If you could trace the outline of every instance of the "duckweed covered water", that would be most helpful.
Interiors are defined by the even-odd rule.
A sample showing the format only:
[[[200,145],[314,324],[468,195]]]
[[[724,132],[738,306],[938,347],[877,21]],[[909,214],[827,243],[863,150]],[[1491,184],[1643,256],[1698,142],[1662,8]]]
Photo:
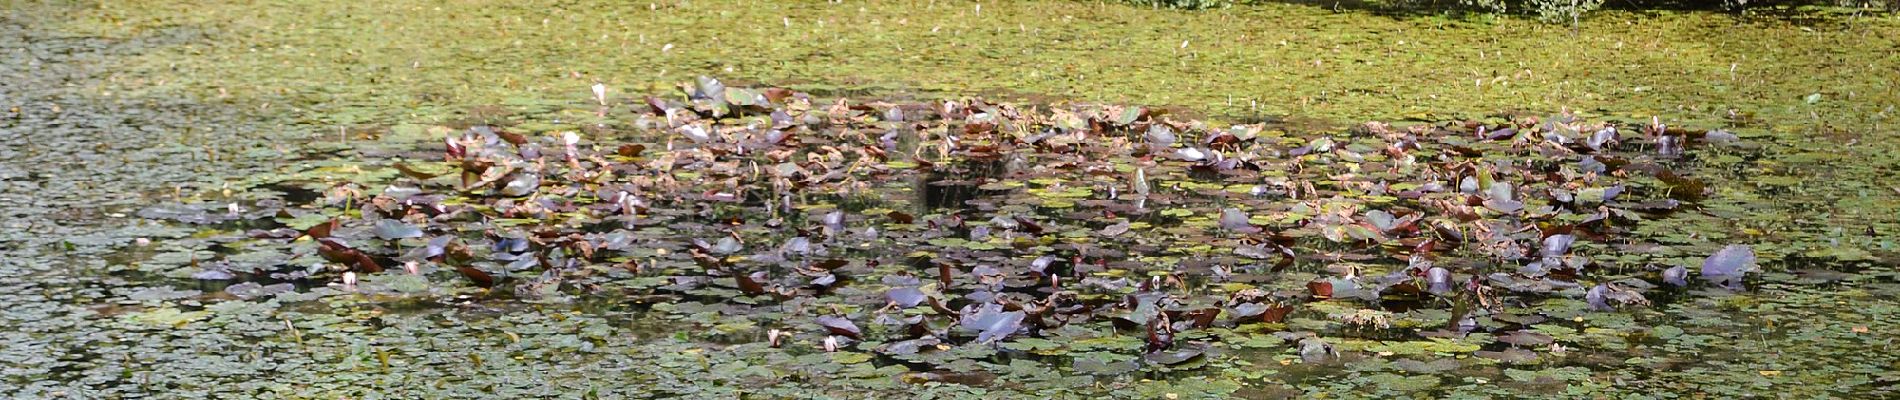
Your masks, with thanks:
[[[184,15],[144,6],[16,4],[6,18],[7,70],[4,169],[7,365],[0,388],[11,397],[536,397],[853,398],[899,390],[925,397],[1281,397],[1326,394],[1499,397],[1883,396],[1893,389],[1893,302],[1891,142],[1884,133],[1893,58],[1891,19],[1742,19],[1700,14],[1598,18],[1576,33],[1514,21],[1403,19],[1277,5],[1204,13],[1153,12],[1091,3],[806,5],[787,10],[753,4],[670,3],[653,7],[527,5],[457,18],[411,18],[434,10],[385,1],[377,11],[286,2],[266,11],[235,3]],[[1365,46],[1417,34],[1397,26],[1427,26],[1440,58],[1494,29],[1530,32],[1529,39],[1495,39],[1514,63],[1566,72],[1452,97],[1436,63],[1395,61],[1393,76],[1307,69],[1314,77],[1239,71],[1296,53],[1379,66]],[[1289,84],[1294,94],[1366,80],[1390,89],[1294,105],[1304,94],[1241,109],[1220,98],[1263,93],[1254,81],[1198,82],[1209,77]],[[1717,52],[1615,51],[1609,40],[1637,43],[1647,26],[1653,49],[1679,49],[1693,37],[1773,68],[1718,83]],[[573,53],[603,20],[649,28],[658,46],[585,56]],[[1025,78],[1023,70],[1082,60],[1153,65],[1125,80]],[[991,63],[950,63],[924,72],[859,61],[906,51],[836,43],[915,44],[918,54],[990,54]],[[1126,58],[1073,56],[1089,48],[1014,39],[1069,30],[1061,42],[1128,41]],[[1732,290],[1698,278],[1754,267],[1727,246],[1744,244],[1760,265]],[[341,39],[379,28],[415,39],[383,45]],[[1296,40],[1280,48],[1227,35],[1278,32]],[[604,108],[589,97],[592,79],[616,80]],[[719,16],[762,21],[728,30],[698,29]],[[777,16],[828,22],[787,36]],[[728,32],[712,47],[669,36]],[[700,74],[789,86],[725,83],[716,91]],[[1298,38],[1333,44],[1331,52],[1297,48]],[[1686,289],[1671,284],[1671,267],[1689,270]],[[1567,38],[1587,45],[1538,48]],[[904,15],[895,6],[937,7]]]

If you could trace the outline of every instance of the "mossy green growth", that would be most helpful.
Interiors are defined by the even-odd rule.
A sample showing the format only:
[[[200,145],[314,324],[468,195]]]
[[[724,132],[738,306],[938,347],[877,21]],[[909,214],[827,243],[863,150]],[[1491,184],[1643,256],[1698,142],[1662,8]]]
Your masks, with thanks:
[[[904,0],[863,3],[775,3],[721,0],[658,3],[516,1],[446,4],[409,0],[351,3],[296,0],[283,2],[109,2],[70,12],[70,30],[119,36],[183,26],[218,32],[218,40],[147,54],[133,61],[133,75],[153,77],[94,83],[102,91],[179,90],[203,96],[259,99],[309,109],[313,117],[343,124],[450,116],[476,105],[591,100],[590,85],[603,81],[615,97],[648,92],[702,74],[839,95],[909,93],[933,96],[991,95],[1176,106],[1226,117],[1293,115],[1344,120],[1481,116],[1504,110],[1547,112],[1563,108],[1645,120],[1651,116],[1726,121],[1731,113],[1767,120],[1806,117],[1837,125],[1887,120],[1882,111],[1896,105],[1894,48],[1900,19],[1881,17],[1813,21],[1739,17],[1716,13],[1598,13],[1575,28],[1519,19],[1428,15],[1397,18],[1292,4],[1254,4],[1194,12],[1169,12],[1111,2],[1055,1],[984,2]]]

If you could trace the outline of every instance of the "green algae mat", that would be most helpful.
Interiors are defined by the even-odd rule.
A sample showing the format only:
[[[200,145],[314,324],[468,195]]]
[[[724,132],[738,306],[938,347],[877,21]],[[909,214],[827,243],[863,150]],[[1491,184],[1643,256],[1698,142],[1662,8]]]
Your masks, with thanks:
[[[0,90],[1,293],[0,392],[11,398],[1234,398],[1370,397],[1583,398],[1887,397],[1900,388],[1893,343],[1900,273],[1896,268],[1893,112],[1900,20],[1813,8],[1762,15],[1609,12],[1571,28],[1501,17],[1394,16],[1279,3],[1184,13],[1096,2],[512,2],[328,4],[7,3]]]

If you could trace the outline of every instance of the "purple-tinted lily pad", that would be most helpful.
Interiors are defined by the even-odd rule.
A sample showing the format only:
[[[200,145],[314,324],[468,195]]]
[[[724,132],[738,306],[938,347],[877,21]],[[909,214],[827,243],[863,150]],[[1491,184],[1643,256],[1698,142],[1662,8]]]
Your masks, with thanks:
[[[861,329],[848,319],[840,316],[828,316],[816,317],[816,322],[828,332],[833,335],[843,336],[858,340],[862,340],[862,333]]]
[[[1716,276],[1720,277],[1733,276],[1739,276],[1758,269],[1756,256],[1751,247],[1744,245],[1727,245],[1703,261],[1701,272],[1703,276]]]
[[[376,235],[380,238],[386,240],[394,240],[423,237],[423,233],[421,229],[417,227],[395,219],[385,218],[377,221],[374,230]]]
[[[899,287],[888,290],[886,293],[887,300],[901,308],[908,308],[917,306],[927,299],[927,295],[915,287]]]
[[[941,340],[933,336],[927,336],[919,338],[887,343],[879,346],[874,350],[879,353],[893,356],[915,354],[925,349],[929,349],[942,344]]]
[[[1557,234],[1545,238],[1540,253],[1543,257],[1560,257],[1568,253],[1569,249],[1576,239],[1575,235],[1565,234]]]
[[[1182,347],[1177,349],[1161,351],[1147,354],[1142,358],[1149,363],[1156,365],[1178,365],[1202,358],[1205,353],[1204,349],[1192,347]]]
[[[1253,233],[1262,232],[1261,228],[1252,225],[1247,214],[1236,208],[1226,208],[1221,211],[1219,219],[1219,225],[1224,229],[1244,233]]]
[[[1687,279],[1688,273],[1688,269],[1683,266],[1674,266],[1663,271],[1662,274],[1663,281],[1668,284],[1679,287],[1688,285]]]
[[[990,343],[1004,339],[1020,330],[1026,314],[1021,311],[1004,311],[1001,304],[990,303],[979,307],[973,306],[966,308],[965,313],[960,320],[960,326],[965,330],[979,333],[975,341],[981,343]]]

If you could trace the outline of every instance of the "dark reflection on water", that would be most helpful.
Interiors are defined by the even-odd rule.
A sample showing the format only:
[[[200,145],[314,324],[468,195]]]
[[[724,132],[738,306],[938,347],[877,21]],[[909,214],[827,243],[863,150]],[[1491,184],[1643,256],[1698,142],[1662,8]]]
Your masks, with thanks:
[[[999,159],[958,163],[952,166],[940,166],[923,175],[916,182],[919,203],[927,210],[951,209],[964,210],[973,209],[969,201],[983,199],[1008,193],[1008,190],[987,190],[979,188],[984,184],[1003,179],[1006,175],[1006,163]]]

